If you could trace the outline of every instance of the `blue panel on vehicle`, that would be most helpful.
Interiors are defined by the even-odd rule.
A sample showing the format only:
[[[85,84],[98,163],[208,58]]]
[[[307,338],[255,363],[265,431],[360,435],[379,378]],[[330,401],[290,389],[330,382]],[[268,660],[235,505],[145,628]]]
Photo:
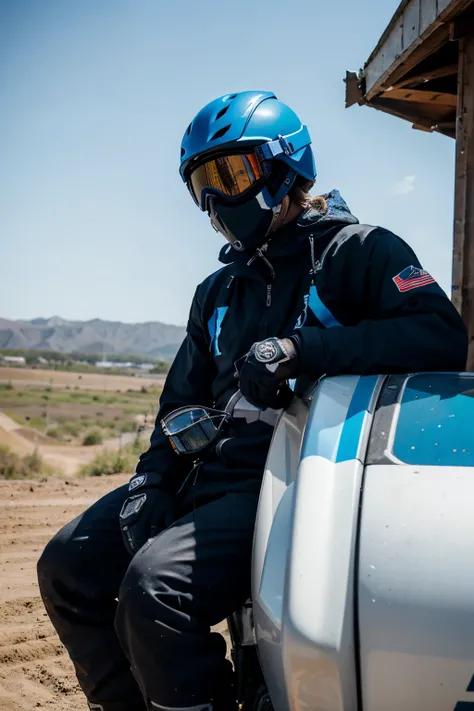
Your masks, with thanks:
[[[325,421],[318,408],[312,408],[308,418],[302,454],[303,458],[309,456],[319,456],[332,462],[337,463],[353,460],[357,458],[360,440],[362,435],[365,417],[370,405],[374,390],[378,381],[379,376],[360,376],[358,380],[348,405],[345,398],[328,399],[326,407],[333,409],[330,417]]]
[[[369,408],[370,402],[379,376],[366,376],[360,378],[349,406],[346,419],[343,426],[336,457],[336,462],[347,461],[356,458],[359,446],[365,415]]]
[[[474,466],[474,378],[468,375],[450,374],[421,374],[411,377],[408,381],[402,399],[400,412],[393,445],[393,454],[404,463],[416,465],[437,466]]]

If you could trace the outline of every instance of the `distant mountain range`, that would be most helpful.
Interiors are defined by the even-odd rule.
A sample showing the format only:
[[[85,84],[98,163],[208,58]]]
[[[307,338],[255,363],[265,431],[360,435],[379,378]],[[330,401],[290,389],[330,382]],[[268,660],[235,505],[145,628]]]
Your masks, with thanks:
[[[185,328],[156,322],[132,324],[95,319],[88,321],[69,321],[55,316],[51,318],[39,318],[28,321],[0,319],[0,348],[56,351],[65,352],[108,354],[133,354],[169,358],[175,355],[185,334]]]

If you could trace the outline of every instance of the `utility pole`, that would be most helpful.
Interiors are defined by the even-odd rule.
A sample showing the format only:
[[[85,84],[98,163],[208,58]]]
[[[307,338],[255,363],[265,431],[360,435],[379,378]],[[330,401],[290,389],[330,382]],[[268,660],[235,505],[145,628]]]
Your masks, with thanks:
[[[452,300],[461,315],[468,330],[469,340],[469,349],[467,371],[474,371],[474,20],[472,14],[467,22],[457,25],[456,29],[460,34],[459,43],[458,98],[456,130],[456,163],[455,208],[452,290]]]

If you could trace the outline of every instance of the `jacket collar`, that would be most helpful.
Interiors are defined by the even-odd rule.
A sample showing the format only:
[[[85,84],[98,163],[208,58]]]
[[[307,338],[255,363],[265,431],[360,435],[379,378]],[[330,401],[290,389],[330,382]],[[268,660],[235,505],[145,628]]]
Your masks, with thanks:
[[[327,209],[312,207],[303,212],[298,219],[286,225],[272,235],[267,244],[262,250],[265,256],[270,262],[309,250],[309,235],[314,237],[317,247],[317,252],[323,251],[327,235],[332,238],[335,227],[342,227],[349,224],[358,224],[358,220],[350,211],[338,190],[334,190],[322,196],[326,203]],[[229,243],[221,249],[219,260],[224,264],[234,264],[236,268],[236,273],[249,274],[250,269],[248,264],[252,259],[254,252],[236,252]],[[253,265],[261,260],[253,260]]]

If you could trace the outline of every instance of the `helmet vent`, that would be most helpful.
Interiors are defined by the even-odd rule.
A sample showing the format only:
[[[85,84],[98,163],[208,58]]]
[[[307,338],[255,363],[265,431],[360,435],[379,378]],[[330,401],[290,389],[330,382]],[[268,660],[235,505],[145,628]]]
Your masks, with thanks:
[[[193,122],[191,122],[188,127],[186,132],[187,136],[189,136],[191,131],[192,123]]]
[[[184,148],[181,148],[181,157],[183,157],[184,156],[186,151],[185,150]]]
[[[230,124],[220,129],[214,134],[210,140],[213,141],[223,137],[228,131],[231,128]]]
[[[220,110],[216,116],[216,119],[214,120],[217,120],[221,118],[225,115],[229,108],[229,106],[226,106]]]
[[[228,96],[224,99],[227,101],[230,101],[236,98],[237,96],[237,94],[232,94]]]

